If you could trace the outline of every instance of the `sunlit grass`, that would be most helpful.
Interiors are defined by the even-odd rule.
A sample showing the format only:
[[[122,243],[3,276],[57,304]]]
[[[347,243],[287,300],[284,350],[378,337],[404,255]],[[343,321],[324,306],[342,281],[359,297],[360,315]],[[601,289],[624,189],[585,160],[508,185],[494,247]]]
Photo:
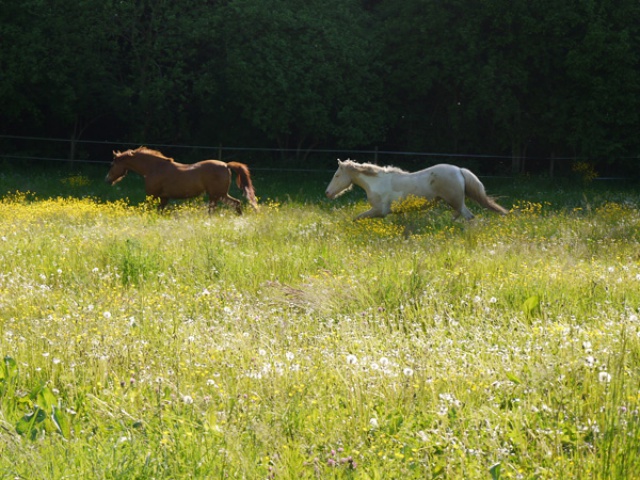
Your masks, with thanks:
[[[118,477],[135,478],[628,478],[640,468],[639,401],[640,214],[637,198],[581,198],[569,204],[513,198],[506,218],[479,210],[473,222],[453,222],[446,206],[411,203],[385,219],[352,222],[365,203],[306,203],[263,197],[260,213],[238,216],[223,207],[209,216],[202,201],[187,202],[159,215],[153,204],[80,198],[45,198],[17,191],[0,200],[0,395],[0,472],[8,478]]]

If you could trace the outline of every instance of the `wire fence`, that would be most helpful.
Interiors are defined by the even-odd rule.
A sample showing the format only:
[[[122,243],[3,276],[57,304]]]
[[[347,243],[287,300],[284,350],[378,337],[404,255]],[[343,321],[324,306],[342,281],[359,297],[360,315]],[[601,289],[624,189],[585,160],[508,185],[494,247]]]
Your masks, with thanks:
[[[226,161],[237,160],[250,160],[254,171],[326,172],[334,169],[336,158],[349,158],[381,164],[393,164],[415,168],[448,161],[462,166],[473,167],[484,176],[512,176],[523,172],[525,163],[533,173],[541,173],[552,177],[556,174],[569,171],[572,162],[587,160],[576,157],[545,157],[529,156],[519,158],[517,168],[512,156],[488,154],[380,150],[376,148],[365,150],[341,149],[314,149],[304,153],[304,161],[300,160],[300,149],[257,147],[155,143],[126,143],[109,140],[92,140],[31,136],[0,135],[0,159],[17,164],[32,162],[63,163],[72,165],[81,164],[107,164],[111,162],[112,150],[125,150],[143,145],[160,150],[169,155],[180,154],[179,162],[189,163],[206,158],[215,158]],[[600,179],[622,179],[622,177],[611,176]]]

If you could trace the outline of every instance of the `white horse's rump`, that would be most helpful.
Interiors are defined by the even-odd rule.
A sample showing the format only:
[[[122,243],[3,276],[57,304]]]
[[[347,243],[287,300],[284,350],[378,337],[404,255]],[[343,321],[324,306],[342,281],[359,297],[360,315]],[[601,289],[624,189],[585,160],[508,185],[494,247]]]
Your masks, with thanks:
[[[332,199],[348,190],[354,183],[366,191],[368,201],[372,208],[356,217],[356,219],[368,217],[383,217],[390,213],[392,204],[409,196],[423,197],[429,200],[441,198],[455,210],[455,219],[461,214],[466,220],[475,217],[465,205],[465,195],[484,207],[504,215],[508,211],[486,195],[485,188],[476,175],[467,169],[447,164],[440,164],[412,173],[407,172],[395,167],[382,167],[371,164],[362,164],[349,160],[343,162],[338,159],[338,168],[326,190],[326,196]]]

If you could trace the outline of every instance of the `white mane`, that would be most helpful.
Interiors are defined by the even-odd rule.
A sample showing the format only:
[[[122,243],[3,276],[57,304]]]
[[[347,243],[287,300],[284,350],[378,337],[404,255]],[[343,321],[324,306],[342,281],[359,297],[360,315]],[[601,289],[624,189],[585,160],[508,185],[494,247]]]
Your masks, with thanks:
[[[340,165],[344,168],[352,169],[361,173],[371,175],[375,175],[379,173],[407,173],[406,171],[394,166],[380,166],[370,163],[359,163],[355,161],[351,160],[346,160]]]

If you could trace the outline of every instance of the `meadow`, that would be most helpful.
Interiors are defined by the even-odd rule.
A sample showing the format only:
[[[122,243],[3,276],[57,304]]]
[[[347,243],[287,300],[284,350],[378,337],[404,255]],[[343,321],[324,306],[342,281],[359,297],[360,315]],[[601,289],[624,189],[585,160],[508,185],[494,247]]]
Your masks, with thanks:
[[[332,174],[257,172],[253,176],[262,209],[240,216],[223,206],[209,216],[202,199],[175,204],[163,215],[143,196],[141,180],[132,175],[113,188],[102,184],[106,168],[81,172],[9,173],[0,176],[0,435],[0,478],[74,478],[415,479],[628,479],[640,470],[640,196],[634,188],[601,183],[523,179],[486,179],[487,190],[512,212],[505,218],[468,204],[477,216],[471,222],[453,221],[448,207],[412,201],[397,206],[397,213],[381,220],[351,221],[366,205],[361,191],[352,191],[332,203],[321,196]]]

